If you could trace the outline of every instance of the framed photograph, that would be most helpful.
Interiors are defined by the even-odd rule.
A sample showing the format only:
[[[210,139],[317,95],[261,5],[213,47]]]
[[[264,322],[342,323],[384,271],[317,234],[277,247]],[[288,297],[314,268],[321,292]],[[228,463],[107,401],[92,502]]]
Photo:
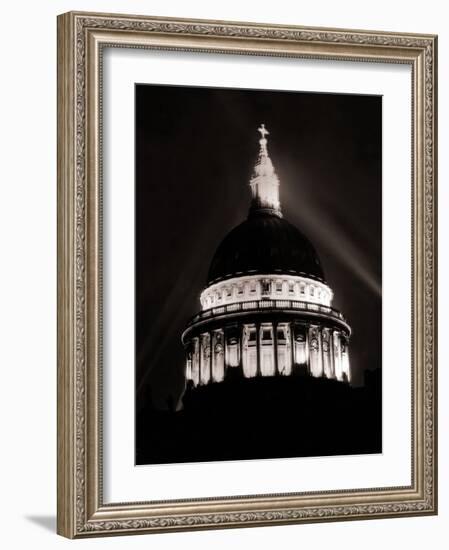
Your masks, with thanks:
[[[94,536],[436,514],[437,510],[436,355],[436,36],[72,12],[58,17],[58,533],[71,538]]]

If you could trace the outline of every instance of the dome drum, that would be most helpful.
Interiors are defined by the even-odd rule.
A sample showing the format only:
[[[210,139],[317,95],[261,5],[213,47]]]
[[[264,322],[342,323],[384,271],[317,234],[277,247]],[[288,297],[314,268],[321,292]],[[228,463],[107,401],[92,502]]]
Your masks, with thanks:
[[[308,278],[295,275],[277,273],[268,275],[250,275],[235,277],[210,285],[201,293],[200,300],[203,310],[217,306],[248,301],[265,299],[299,301],[330,306],[333,295],[332,290],[325,284]]]

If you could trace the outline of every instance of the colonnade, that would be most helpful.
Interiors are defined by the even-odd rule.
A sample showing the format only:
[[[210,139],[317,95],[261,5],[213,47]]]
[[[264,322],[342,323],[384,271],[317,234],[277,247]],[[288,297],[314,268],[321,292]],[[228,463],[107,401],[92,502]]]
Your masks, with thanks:
[[[296,368],[305,367],[310,375],[316,377],[325,377],[350,382],[350,370],[347,339],[342,331],[326,326],[293,322],[259,322],[232,325],[202,333],[192,338],[187,347],[186,362],[186,379],[192,381],[194,386],[223,381],[230,369],[239,369],[244,377],[249,378],[258,376],[293,375]]]

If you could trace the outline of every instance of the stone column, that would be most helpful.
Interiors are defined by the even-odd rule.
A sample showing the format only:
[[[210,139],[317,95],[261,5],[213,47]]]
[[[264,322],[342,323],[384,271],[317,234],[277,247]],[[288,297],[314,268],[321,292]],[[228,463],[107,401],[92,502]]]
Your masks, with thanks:
[[[331,369],[332,374],[332,378],[335,379],[336,378],[335,367],[335,360],[334,356],[335,352],[334,347],[334,330],[330,328],[329,335],[329,354]]]
[[[273,336],[273,341],[274,363],[274,370],[275,374],[280,374],[279,369],[278,349],[277,330],[278,326],[277,322],[273,322],[272,324]]]
[[[240,356],[239,359],[239,363],[241,371],[242,376],[243,374],[243,345],[244,329],[244,325],[243,323],[240,327],[239,336],[239,352]]]
[[[202,355],[202,335],[199,335],[198,340],[198,374],[199,380],[198,385],[202,385],[202,370],[203,366]]]
[[[259,376],[261,375],[260,354],[260,323],[256,323],[256,335],[257,363],[257,368],[256,375]]]
[[[292,322],[287,325],[289,330],[290,342],[291,365],[291,373],[293,373],[293,370],[295,366],[295,347],[296,345],[294,327],[294,322],[293,324]]]
[[[317,330],[318,330],[318,341],[319,349],[318,353],[321,358],[321,373],[320,373],[322,377],[325,376],[324,354],[323,349],[323,339],[322,328],[320,325]]]
[[[209,332],[209,383],[211,383],[215,380],[213,378],[214,376],[214,359],[213,346],[214,334],[213,332]]]
[[[223,370],[223,374],[224,378],[226,376],[227,366],[226,359],[227,361],[226,352],[227,343],[226,338],[226,331],[224,325],[223,328],[223,359],[224,363]]]
[[[192,377],[194,382],[194,386],[200,385],[199,384],[200,377],[199,370],[199,344],[198,337],[194,337],[192,340],[193,346],[192,369]]]
[[[309,338],[309,328],[307,325],[304,327],[305,337],[305,362],[307,371],[310,375],[311,370],[310,367],[310,359]]]

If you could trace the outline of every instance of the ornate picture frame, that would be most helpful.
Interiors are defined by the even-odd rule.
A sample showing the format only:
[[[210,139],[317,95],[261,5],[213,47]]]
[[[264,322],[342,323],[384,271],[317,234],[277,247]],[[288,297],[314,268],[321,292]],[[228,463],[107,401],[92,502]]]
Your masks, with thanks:
[[[437,514],[437,327],[436,155],[437,151],[437,37],[432,35],[312,28],[246,23],[160,18],[140,16],[71,12],[58,16],[58,520],[57,533],[70,538],[96,536],[329,521]],[[411,275],[412,283],[412,311],[402,313],[411,316],[411,447],[410,452],[411,484],[403,486],[284,493],[276,494],[264,492],[245,496],[220,496],[203,498],[154,500],[150,489],[146,502],[104,502],[103,393],[103,252],[102,58],[105,48],[120,48],[229,54],[337,61],[401,64],[411,67],[412,179]]]

